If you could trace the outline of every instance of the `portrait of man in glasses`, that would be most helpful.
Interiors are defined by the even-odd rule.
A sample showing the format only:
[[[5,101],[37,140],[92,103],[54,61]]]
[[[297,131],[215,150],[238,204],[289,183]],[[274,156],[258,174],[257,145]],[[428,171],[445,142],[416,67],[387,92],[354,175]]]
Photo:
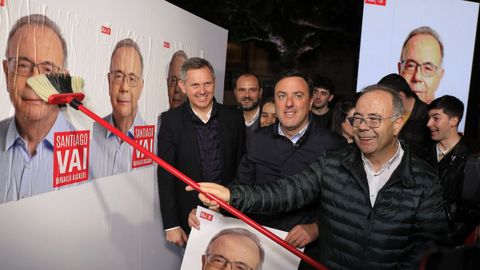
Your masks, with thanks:
[[[182,50],[178,50],[173,54],[169,65],[167,81],[168,96],[169,104],[169,108],[172,109],[177,107],[183,104],[186,100],[186,96],[179,87],[178,83],[180,79],[180,71],[183,64],[188,58],[187,54]]]
[[[202,270],[232,269],[233,270],[260,270],[264,261],[265,253],[258,237],[248,230],[241,228],[228,228],[230,229],[225,229],[216,234],[210,241],[202,258]]]
[[[411,31],[407,37],[403,45],[399,63],[398,64],[398,72],[408,83],[410,87],[422,101],[428,104],[435,98],[435,93],[438,88],[445,71],[442,65],[444,54],[444,49],[443,44],[437,32],[428,26],[422,26]]]
[[[67,121],[58,105],[51,105],[41,99],[26,82],[28,78],[41,74],[66,72],[67,52],[66,43],[57,24],[44,15],[33,14],[19,18],[11,29],[8,36],[5,57],[2,63],[8,93],[14,109],[14,116],[0,122],[0,203],[16,200],[53,190],[53,161],[54,133],[62,131],[72,131],[76,129]]]
[[[143,73],[143,58],[138,45],[134,40],[127,38],[118,42],[113,50],[110,62],[110,69],[107,75],[109,86],[109,94],[112,107],[112,113],[103,118],[129,137],[134,138],[134,127],[144,125],[144,121],[138,111],[138,101],[141,96],[144,84]],[[132,156],[133,150],[131,146],[97,123],[93,124],[93,134],[91,162],[91,179],[98,178],[130,171],[132,166]]]

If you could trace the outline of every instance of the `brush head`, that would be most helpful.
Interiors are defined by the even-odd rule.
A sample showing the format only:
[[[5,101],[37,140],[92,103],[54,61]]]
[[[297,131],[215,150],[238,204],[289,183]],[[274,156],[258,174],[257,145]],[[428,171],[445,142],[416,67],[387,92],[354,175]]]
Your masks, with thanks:
[[[82,93],[84,85],[84,81],[81,77],[75,76],[71,76],[68,74],[42,74],[28,78],[27,82],[37,95],[42,99],[47,102],[51,104],[62,104],[71,102],[73,99],[77,99],[79,101],[83,100],[84,94]]]

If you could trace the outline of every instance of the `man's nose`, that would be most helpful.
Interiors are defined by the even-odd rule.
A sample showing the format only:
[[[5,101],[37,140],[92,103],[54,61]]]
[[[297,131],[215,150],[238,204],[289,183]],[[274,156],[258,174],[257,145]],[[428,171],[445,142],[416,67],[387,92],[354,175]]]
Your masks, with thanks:
[[[127,78],[124,78],[124,79],[121,85],[120,90],[122,92],[127,92],[131,89],[130,88]]]
[[[416,66],[418,67],[415,69],[412,79],[413,77],[414,81],[422,81],[423,79],[423,74],[420,66]]]

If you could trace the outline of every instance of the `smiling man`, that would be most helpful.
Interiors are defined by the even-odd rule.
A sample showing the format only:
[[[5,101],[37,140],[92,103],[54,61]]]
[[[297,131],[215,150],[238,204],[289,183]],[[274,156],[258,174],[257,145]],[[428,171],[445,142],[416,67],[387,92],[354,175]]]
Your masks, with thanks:
[[[407,81],[411,88],[423,102],[429,104],[435,97],[435,93],[439,86],[441,80],[444,74],[444,69],[442,65],[444,54],[444,48],[437,32],[428,26],[423,26],[411,31],[403,44],[400,61],[398,67],[399,74]]]
[[[228,202],[241,211],[248,213],[279,213],[299,208],[311,203],[316,203],[319,215],[319,254],[315,259],[332,269],[414,269],[427,249],[446,232],[446,219],[442,202],[441,187],[433,170],[423,161],[411,155],[396,138],[403,124],[403,106],[399,95],[390,88],[380,85],[373,85],[364,89],[356,104],[354,116],[349,118],[354,130],[355,145],[350,145],[338,150],[328,151],[303,171],[295,175],[272,182],[253,185],[242,185],[232,186],[228,189],[214,183],[201,183],[202,189]],[[218,205],[201,194],[200,199],[211,208]]]
[[[450,244],[453,246],[461,245],[467,237],[475,228],[478,223],[471,215],[473,209],[469,209],[463,201],[461,195],[464,178],[464,169],[466,165],[467,158],[471,151],[462,136],[458,132],[458,126],[462,119],[464,108],[464,103],[454,96],[445,95],[432,101],[428,106],[429,121],[427,125],[431,133],[431,138],[435,143],[426,148],[425,158],[436,170],[443,187],[443,196],[448,217],[450,232]]]
[[[144,125],[144,121],[138,111],[138,101],[142,93],[144,81],[143,78],[143,58],[136,42],[128,38],[120,41],[116,44],[111,57],[110,70],[107,76],[109,84],[109,94],[112,107],[112,113],[103,119],[108,122],[133,139],[134,137],[134,127]],[[97,123],[94,123],[93,127],[91,174],[92,179],[130,171],[132,168],[132,158],[133,148],[115,135]]]
[[[20,18],[13,26],[7,40],[6,58],[2,63],[11,102],[15,110],[15,115],[0,122],[0,203],[16,200],[37,194],[53,190],[53,140],[54,132],[75,130],[73,126],[65,120],[64,116],[57,105],[50,105],[39,98],[26,82],[28,78],[40,74],[66,72],[67,52],[66,44],[58,26],[45,15],[34,14]]]
[[[227,184],[233,180],[240,160],[245,151],[245,127],[242,113],[234,108],[229,108],[217,103],[214,97],[215,85],[215,74],[212,65],[205,59],[194,57],[186,60],[181,69],[179,86],[187,97],[187,102],[178,107],[165,112],[161,116],[161,124],[158,138],[158,156],[190,177],[195,180],[209,180],[218,183]],[[187,220],[190,210],[200,204],[195,194],[184,192],[185,184],[160,167],[157,172],[161,211],[167,241],[183,247],[188,239],[187,234],[190,231]]]

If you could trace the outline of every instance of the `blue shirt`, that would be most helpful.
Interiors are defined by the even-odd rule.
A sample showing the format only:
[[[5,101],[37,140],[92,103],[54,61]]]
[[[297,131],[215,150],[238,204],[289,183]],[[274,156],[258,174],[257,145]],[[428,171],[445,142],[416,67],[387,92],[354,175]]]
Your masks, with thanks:
[[[54,190],[53,185],[53,140],[55,132],[70,131],[76,130],[65,118],[62,112],[60,111],[53,126],[49,131],[45,138],[43,138],[37,146],[35,154],[30,156],[27,143],[18,133],[14,117],[8,118],[0,122],[0,203],[4,203],[15,200],[47,192]]]
[[[113,175],[130,171],[132,170],[132,152],[133,147],[128,144],[129,143],[124,142],[114,134],[99,124],[97,123],[93,123],[92,141],[90,159],[90,179],[94,179]],[[133,124],[127,132],[127,136],[134,139],[134,127],[145,125],[144,121],[138,112],[137,113]],[[112,114],[102,118],[113,126],[114,126]]]

